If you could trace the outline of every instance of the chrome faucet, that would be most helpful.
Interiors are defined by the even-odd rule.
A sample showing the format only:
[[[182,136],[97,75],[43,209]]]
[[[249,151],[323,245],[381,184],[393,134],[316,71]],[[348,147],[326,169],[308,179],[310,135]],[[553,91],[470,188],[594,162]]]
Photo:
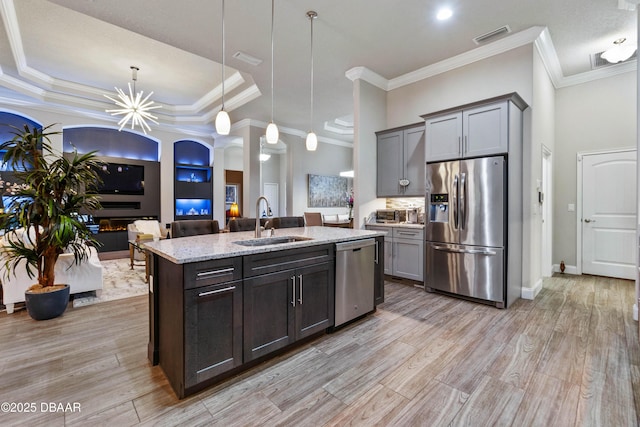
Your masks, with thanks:
[[[259,212],[259,205],[261,200],[264,200],[267,206],[267,210],[265,211],[269,212],[270,210],[270,206],[268,201],[266,197],[265,196],[261,196],[257,199],[256,204],[256,218],[255,237],[257,238],[261,237],[261,230]]]

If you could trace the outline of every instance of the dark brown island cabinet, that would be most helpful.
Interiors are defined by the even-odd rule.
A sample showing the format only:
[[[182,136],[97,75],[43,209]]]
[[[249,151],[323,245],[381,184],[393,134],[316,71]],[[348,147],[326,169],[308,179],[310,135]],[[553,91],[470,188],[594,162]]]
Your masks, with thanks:
[[[334,325],[335,289],[335,244],[326,244],[182,264],[177,264],[157,255],[153,256],[153,286],[150,295],[150,332],[149,357],[153,364],[160,364],[177,396],[182,398],[250,367],[305,339],[324,333]],[[382,236],[379,240],[375,269],[375,305],[384,300],[383,257]]]

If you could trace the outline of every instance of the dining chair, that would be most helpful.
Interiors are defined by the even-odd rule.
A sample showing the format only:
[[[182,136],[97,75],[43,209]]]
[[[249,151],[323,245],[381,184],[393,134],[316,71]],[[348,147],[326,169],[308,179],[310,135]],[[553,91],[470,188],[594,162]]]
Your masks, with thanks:
[[[322,226],[323,224],[322,214],[318,212],[304,212],[305,225],[308,226]]]

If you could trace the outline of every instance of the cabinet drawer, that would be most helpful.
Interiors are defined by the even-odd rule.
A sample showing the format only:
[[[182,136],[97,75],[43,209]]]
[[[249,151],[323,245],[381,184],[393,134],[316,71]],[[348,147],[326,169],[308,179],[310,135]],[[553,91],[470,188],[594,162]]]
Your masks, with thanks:
[[[242,257],[229,258],[185,264],[184,269],[184,288],[189,289],[242,279]]]
[[[327,245],[311,246],[296,249],[277,251],[245,256],[243,261],[244,277],[246,278],[280,271],[288,269],[294,269],[300,267],[329,261],[334,259],[334,244]]]
[[[409,228],[397,227],[393,229],[393,238],[409,239],[416,240],[423,240],[424,236],[424,229]]]

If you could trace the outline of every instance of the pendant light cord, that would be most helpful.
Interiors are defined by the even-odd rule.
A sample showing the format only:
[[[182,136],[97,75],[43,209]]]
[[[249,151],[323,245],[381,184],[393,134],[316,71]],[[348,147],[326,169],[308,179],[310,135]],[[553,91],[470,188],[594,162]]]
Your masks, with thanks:
[[[316,17],[317,16],[315,12],[308,12],[308,16],[311,22],[310,52],[311,60],[311,67],[310,102],[310,131],[313,132],[313,109],[314,101],[313,103],[314,93],[314,66],[313,43],[313,22]]]
[[[225,84],[225,0],[222,0],[222,110],[224,110],[224,106]]]
[[[271,10],[272,14],[271,18],[271,96],[272,94],[271,101],[271,121],[273,124],[274,118],[274,4],[275,0],[272,0],[272,6]]]

